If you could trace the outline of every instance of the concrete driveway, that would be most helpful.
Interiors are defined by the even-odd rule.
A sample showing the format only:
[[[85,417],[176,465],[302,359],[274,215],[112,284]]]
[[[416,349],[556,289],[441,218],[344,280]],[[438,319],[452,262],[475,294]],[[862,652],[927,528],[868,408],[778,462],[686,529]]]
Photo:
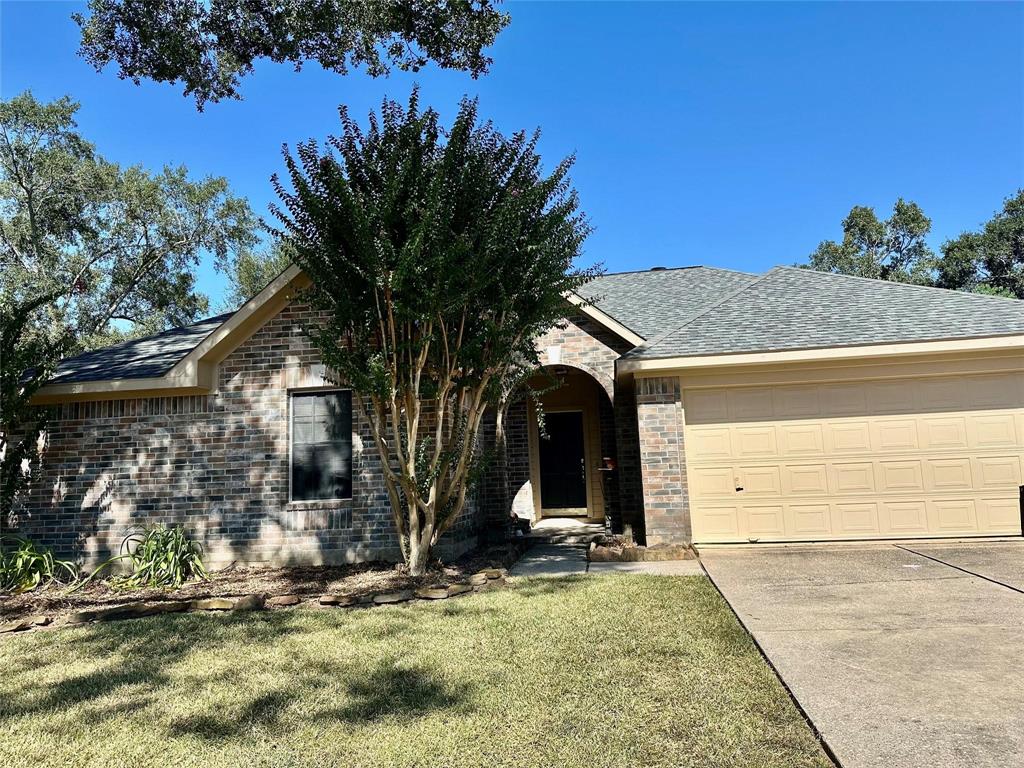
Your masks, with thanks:
[[[944,768],[1024,765],[1024,541],[944,544],[935,543],[706,549],[700,554],[704,567],[766,654],[844,768],[940,766]]]

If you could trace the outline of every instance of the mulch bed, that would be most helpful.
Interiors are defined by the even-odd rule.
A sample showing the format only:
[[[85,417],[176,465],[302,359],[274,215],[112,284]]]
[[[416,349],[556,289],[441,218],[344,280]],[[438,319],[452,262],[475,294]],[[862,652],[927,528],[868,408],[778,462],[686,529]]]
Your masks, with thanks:
[[[684,545],[667,545],[641,546],[630,540],[618,535],[603,534],[595,537],[588,549],[588,559],[592,562],[630,562],[653,561],[686,560],[696,559],[697,555],[692,548]]]
[[[487,569],[506,567],[517,558],[519,551],[497,548],[492,550],[472,552],[451,564],[435,563],[423,577],[411,577],[405,571],[404,566],[380,562],[333,566],[270,567],[233,565],[211,573],[209,580],[190,582],[175,590],[154,589],[118,590],[103,581],[96,581],[74,592],[63,586],[52,586],[16,595],[0,594],[0,626],[35,617],[46,617],[50,626],[59,626],[75,615],[141,603],[150,603],[206,600],[212,598],[243,598],[250,595],[295,596],[302,602],[317,602],[322,595],[346,595],[367,604],[374,595],[412,591],[434,585],[468,582],[473,575]]]

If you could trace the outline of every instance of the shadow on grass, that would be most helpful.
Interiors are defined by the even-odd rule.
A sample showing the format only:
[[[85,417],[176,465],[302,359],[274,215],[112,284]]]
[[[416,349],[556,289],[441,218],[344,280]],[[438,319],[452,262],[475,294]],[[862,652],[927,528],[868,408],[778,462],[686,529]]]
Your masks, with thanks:
[[[337,708],[330,707],[304,714],[302,719],[329,725],[347,724],[362,725],[385,719],[412,720],[439,711],[467,706],[472,693],[472,686],[465,683],[449,685],[434,672],[421,666],[405,665],[396,657],[381,661],[373,670],[350,667],[334,667],[325,664],[311,663],[298,672],[289,673],[280,688],[257,696],[238,711],[197,714],[173,720],[167,727],[171,736],[191,735],[208,740],[217,740],[242,734],[257,728],[275,728],[291,705],[327,686],[331,680],[345,679],[345,704]]]
[[[175,719],[167,726],[171,736],[193,735],[208,740],[216,740],[237,735],[246,731],[255,726],[271,727],[278,722],[282,714],[297,697],[296,693],[287,693],[283,691],[271,691],[258,696],[247,704],[241,712],[219,714],[221,715],[201,714]]]
[[[208,652],[229,659],[240,649],[257,646],[272,649],[295,636],[301,649],[305,633],[343,631],[362,642],[381,644],[378,657],[358,665],[319,658],[290,655],[263,689],[257,688],[223,711],[204,706],[160,724],[173,736],[191,734],[206,739],[219,739],[286,722],[285,711],[300,701],[304,718],[330,724],[367,724],[385,718],[414,719],[434,712],[469,707],[474,691],[471,683],[446,681],[437,671],[414,660],[403,649],[431,643],[444,622],[458,622],[466,633],[501,616],[502,612],[522,610],[521,601],[572,593],[595,585],[585,577],[527,579],[494,594],[455,598],[441,603],[355,611],[317,611],[306,609],[249,613],[168,615],[37,634],[0,649],[0,659],[8,670],[6,685],[0,684],[0,725],[24,715],[48,715],[77,707],[76,718],[96,724],[128,714],[157,717],[154,707],[168,696],[181,696],[182,676],[201,679],[205,685],[236,686],[246,670],[234,666],[216,671],[191,668],[191,659]],[[69,661],[73,666],[56,681],[35,673]],[[321,710],[309,705],[323,700]]]
[[[348,684],[349,703],[334,713],[342,720],[352,723],[368,723],[387,717],[395,717],[401,719],[412,719],[435,711],[455,708],[467,702],[472,691],[471,686],[465,683],[451,685],[438,678],[432,671],[419,667],[401,665],[396,659],[386,659],[360,679],[355,679]]]
[[[142,689],[157,699],[163,687],[172,685],[171,669],[194,653],[211,650],[229,653],[232,646],[276,642],[302,629],[301,623],[291,616],[242,614],[215,616],[193,614],[157,617],[97,624],[77,630],[58,630],[18,639],[32,642],[31,646],[19,644],[20,652],[11,646],[2,649],[13,657],[10,668],[19,670],[7,677],[8,684],[15,680],[18,685],[9,687],[7,696],[0,696],[0,723],[17,716],[51,712],[82,704],[87,704],[127,689]],[[33,671],[76,657],[91,660],[117,659],[85,674],[73,674],[54,683],[42,682]],[[121,701],[116,707],[87,714],[92,719],[102,719],[102,711],[112,716],[129,704]],[[133,691],[132,702],[143,695]]]
[[[77,716],[93,724],[130,713],[141,713],[180,686],[182,670],[187,676],[190,655],[207,652],[229,655],[236,648],[255,645],[271,647],[296,634],[325,630],[323,618],[337,619],[365,639],[400,647],[411,642],[430,642],[429,634],[420,638],[424,621],[466,619],[495,610],[460,600],[451,613],[426,605],[431,617],[408,607],[381,612],[361,626],[365,613],[339,612],[335,615],[303,610],[242,614],[168,616],[92,625],[87,628],[38,635],[14,657],[20,670],[0,698],[0,724],[24,715],[47,715],[81,706]],[[163,723],[172,737],[188,734],[211,740],[238,735],[260,727],[274,728],[289,707],[306,696],[304,704],[324,698],[324,688],[336,688],[339,694],[322,709],[304,714],[304,718],[329,723],[367,724],[383,718],[414,719],[434,712],[468,705],[473,690],[470,684],[446,682],[432,669],[389,654],[368,667],[313,658],[293,659],[274,676],[271,685],[252,692],[253,697],[223,711],[210,708]],[[53,683],[31,673],[70,658],[103,664],[82,674],[73,673]],[[238,684],[233,676],[203,674],[204,681],[226,686]]]

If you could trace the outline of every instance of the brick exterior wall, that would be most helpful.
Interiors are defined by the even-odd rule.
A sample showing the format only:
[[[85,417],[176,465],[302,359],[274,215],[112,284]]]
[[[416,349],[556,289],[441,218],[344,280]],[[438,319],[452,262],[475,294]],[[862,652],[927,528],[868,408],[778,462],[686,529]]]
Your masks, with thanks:
[[[489,467],[482,483],[478,497],[484,516],[488,540],[495,543],[505,540],[509,533],[507,526],[510,510],[519,516],[528,519],[532,518],[532,495],[530,485],[530,469],[527,403],[525,399],[510,405],[505,422],[506,443],[507,449],[506,490],[503,496],[501,490],[501,470],[496,461]],[[493,412],[485,416],[481,431],[482,445],[485,451],[495,445],[495,420]]]
[[[232,561],[307,564],[400,559],[379,461],[368,426],[353,407],[352,499],[332,502],[289,502],[289,390],[327,388],[318,356],[300,329],[312,316],[305,306],[292,303],[219,364],[217,391],[208,395],[123,399],[62,404],[50,424],[42,466],[11,522],[16,530],[60,552],[93,564],[117,553],[124,535],[136,525],[181,524],[204,544],[208,562],[215,566]],[[640,439],[632,391],[616,392],[615,361],[631,346],[584,316],[573,316],[537,341],[543,364],[572,366],[588,373],[604,392],[599,405],[601,454],[618,459],[617,472],[602,473],[606,520],[617,531],[625,523],[642,532],[643,514],[640,478]],[[507,418],[508,486],[503,509],[496,472],[489,472],[437,552],[449,558],[472,547],[486,529],[502,533],[511,508],[523,517],[532,517],[528,409],[525,401],[512,405]],[[481,451],[493,447],[493,416],[484,423]]]
[[[605,395],[599,399],[601,454],[616,459],[618,467],[614,473],[602,473],[606,524],[618,533],[626,523],[642,537],[643,524],[636,414],[632,392],[618,390],[615,378],[615,361],[633,347],[584,315],[574,314],[566,319],[563,328],[553,328],[536,342],[541,363],[546,366],[569,366],[585,372],[600,386]],[[534,518],[534,500],[530,474],[528,408],[524,401],[511,407],[506,424],[509,458],[507,498],[513,512],[522,518]],[[485,482],[489,499],[499,498],[497,472],[489,474]],[[499,524],[508,516],[510,509],[499,510],[491,506],[489,516]]]
[[[636,407],[642,476],[647,545],[691,543],[692,535],[687,484],[680,380],[676,377],[637,378],[636,385]]]
[[[182,524],[204,544],[209,562],[331,563],[377,559],[400,559],[381,468],[369,428],[353,407],[352,499],[334,502],[289,502],[289,389],[326,387],[318,357],[299,327],[312,316],[304,306],[288,306],[220,364],[217,393],[208,395],[70,403],[60,406],[49,428],[42,470],[14,521],[17,530],[60,551],[93,563],[116,553],[123,536],[132,526],[149,523]],[[475,498],[438,548],[439,554],[451,556],[474,545],[480,525]]]

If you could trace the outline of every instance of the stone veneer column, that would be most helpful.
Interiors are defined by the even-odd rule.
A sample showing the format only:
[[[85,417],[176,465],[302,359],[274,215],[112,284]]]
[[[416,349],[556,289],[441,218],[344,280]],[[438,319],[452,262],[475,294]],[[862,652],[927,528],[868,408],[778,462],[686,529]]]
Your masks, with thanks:
[[[656,377],[636,379],[636,402],[647,544],[689,544],[692,536],[685,461],[683,423],[680,383],[678,377]]]

